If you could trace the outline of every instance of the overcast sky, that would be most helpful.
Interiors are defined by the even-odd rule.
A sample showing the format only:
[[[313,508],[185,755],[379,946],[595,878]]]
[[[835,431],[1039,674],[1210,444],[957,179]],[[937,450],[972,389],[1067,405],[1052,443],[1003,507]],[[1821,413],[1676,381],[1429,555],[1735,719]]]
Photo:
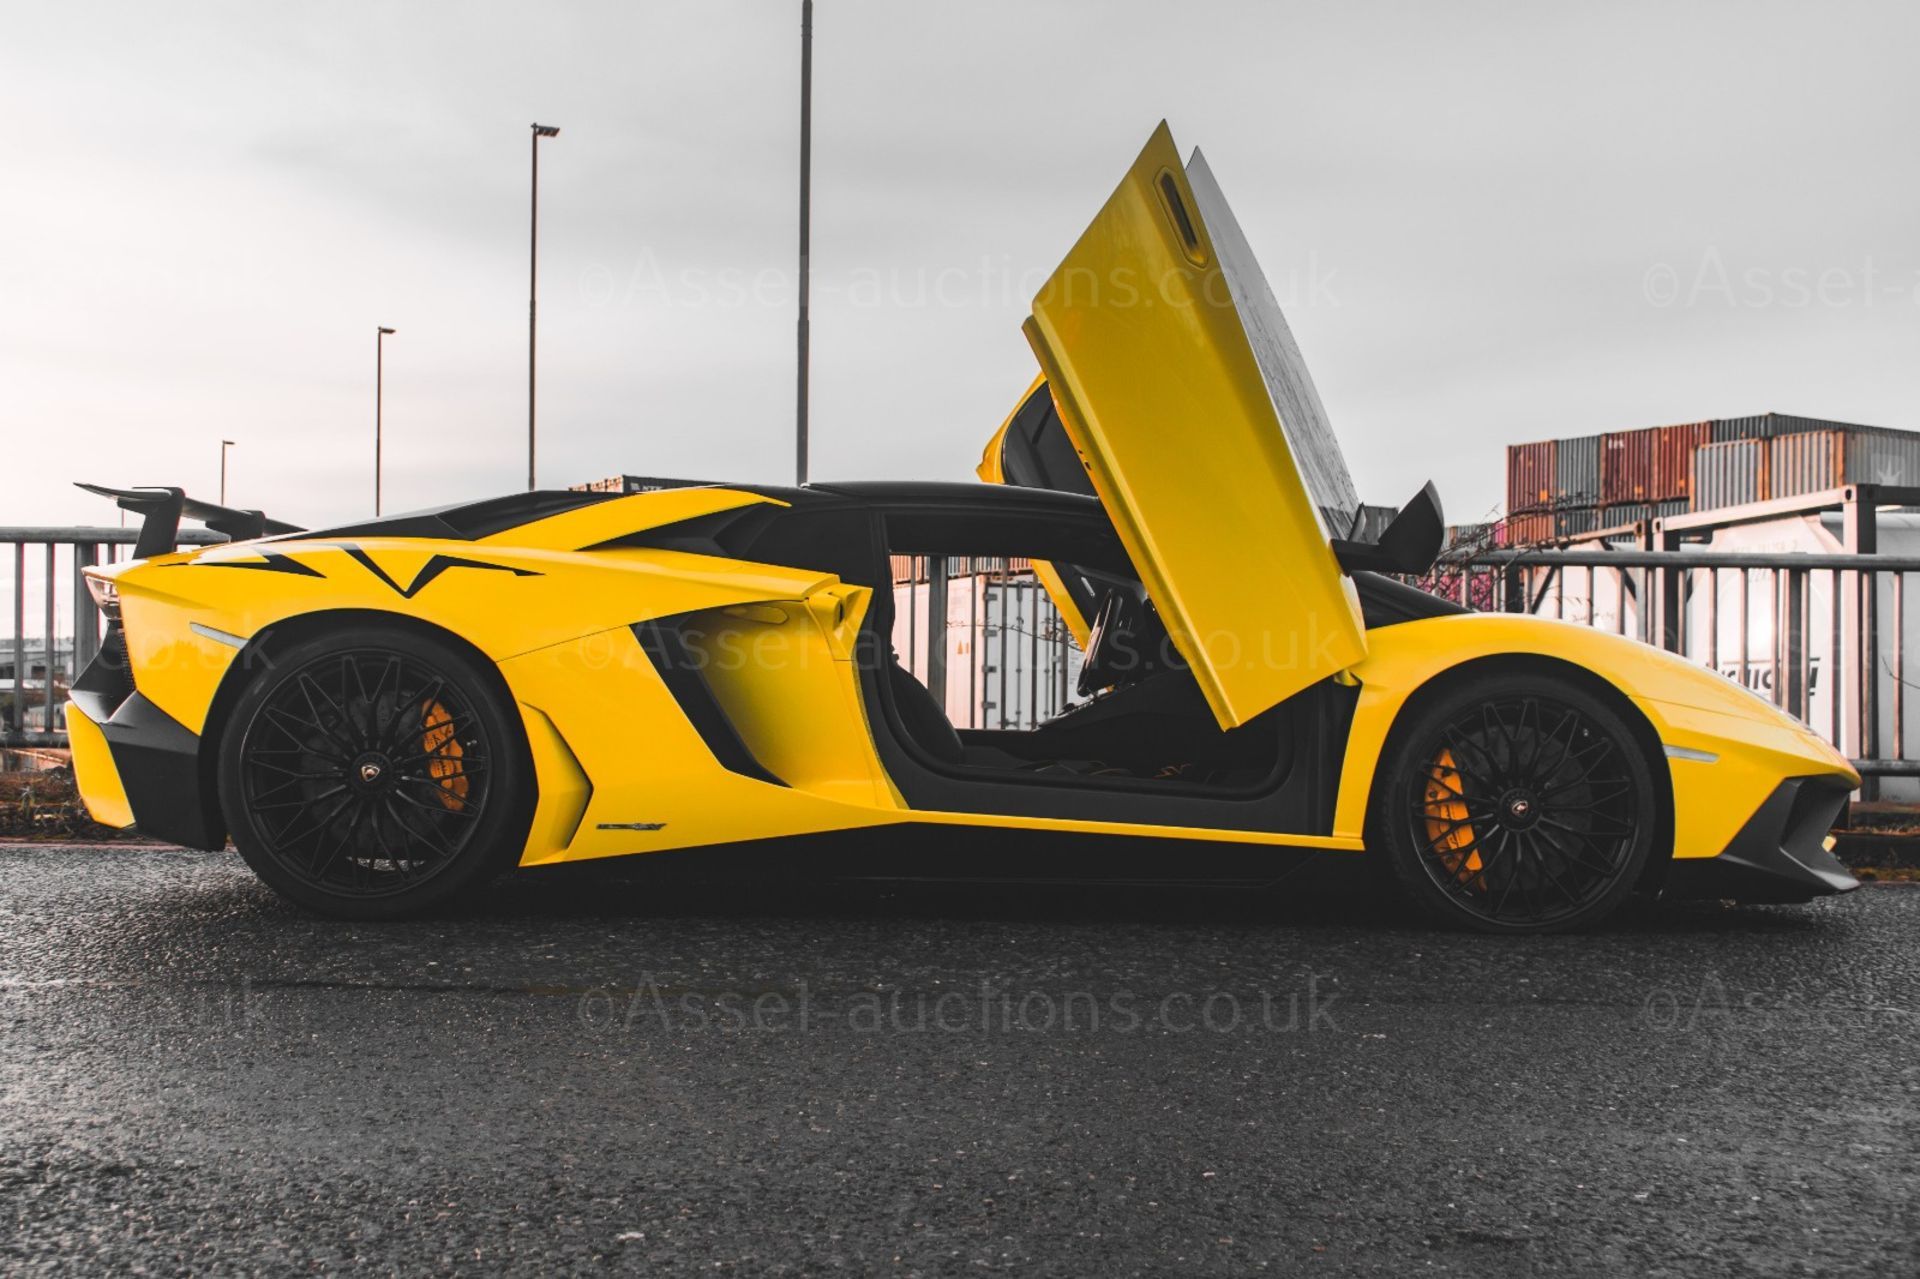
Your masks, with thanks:
[[[1202,145],[1278,291],[1367,501],[1397,502],[1434,477],[1455,520],[1482,516],[1499,500],[1506,442],[1770,410],[1920,428],[1919,5],[925,3],[818,0],[815,57],[815,477],[963,478],[1034,370],[1019,328],[1030,298],[1163,116],[1183,149]],[[219,438],[235,438],[231,498],[304,524],[370,511],[375,325],[387,324],[387,509],[507,492],[524,484],[528,122],[563,127],[542,152],[541,476],[551,486],[621,472],[790,480],[798,0],[503,4],[0,3],[0,414],[7,484],[0,523],[111,521],[111,509],[66,487],[73,478],[216,489]]]

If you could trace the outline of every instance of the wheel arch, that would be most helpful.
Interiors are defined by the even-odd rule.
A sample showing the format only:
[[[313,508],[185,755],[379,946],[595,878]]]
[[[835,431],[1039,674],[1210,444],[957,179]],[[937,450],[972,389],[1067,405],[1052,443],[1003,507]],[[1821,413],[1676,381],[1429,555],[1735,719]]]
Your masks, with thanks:
[[[1672,856],[1675,821],[1671,772],[1658,733],[1645,714],[1618,686],[1577,663],[1539,653],[1505,652],[1474,657],[1431,674],[1403,699],[1393,715],[1369,781],[1366,805],[1366,827],[1371,830],[1380,790],[1391,770],[1386,766],[1400,747],[1405,728],[1423,708],[1462,679],[1494,673],[1524,673],[1544,675],[1578,685],[1619,714],[1645,755],[1655,783],[1656,824],[1653,849],[1638,885],[1643,890],[1656,889],[1663,881]]]
[[[516,702],[496,663],[469,640],[444,627],[411,615],[376,609],[344,608],[311,611],[279,619],[262,628],[240,649],[217,685],[202,729],[198,757],[198,784],[202,801],[211,805],[210,812],[220,812],[218,791],[221,745],[235,706],[247,687],[261,672],[272,670],[275,657],[295,644],[335,629],[362,626],[409,632],[449,645],[467,656],[509,708]]]

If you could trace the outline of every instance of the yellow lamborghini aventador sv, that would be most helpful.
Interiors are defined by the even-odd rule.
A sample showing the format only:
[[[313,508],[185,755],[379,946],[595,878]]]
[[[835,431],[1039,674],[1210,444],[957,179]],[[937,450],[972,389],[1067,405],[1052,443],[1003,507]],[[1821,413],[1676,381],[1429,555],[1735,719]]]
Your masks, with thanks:
[[[1373,539],[1356,540],[1357,494],[1285,321],[1212,174],[1198,152],[1183,164],[1163,125],[1035,300],[1025,328],[1040,374],[988,447],[978,484],[846,483],[795,488],[668,481],[645,493],[534,492],[314,532],[190,500],[173,489],[104,490],[146,518],[132,560],[87,571],[109,626],[100,657],[73,686],[69,718],[76,773],[95,818],[190,847],[234,846],[267,884],[308,908],[350,917],[388,917],[445,905],[507,868],[889,826],[1008,828],[1109,837],[1169,853],[1203,840],[1278,859],[1301,850],[1382,857],[1403,891],[1442,921],[1504,933],[1588,926],[1638,890],[1790,902],[1854,887],[1823,839],[1859,779],[1846,760],[1796,721],[1720,676],[1634,641],[1528,616],[1474,614],[1391,580],[1429,567],[1441,544],[1442,518],[1430,487]],[[1078,642],[1080,703],[1022,729],[962,729],[894,656],[893,555],[1027,559]],[[230,541],[177,550],[181,518],[199,518]]]

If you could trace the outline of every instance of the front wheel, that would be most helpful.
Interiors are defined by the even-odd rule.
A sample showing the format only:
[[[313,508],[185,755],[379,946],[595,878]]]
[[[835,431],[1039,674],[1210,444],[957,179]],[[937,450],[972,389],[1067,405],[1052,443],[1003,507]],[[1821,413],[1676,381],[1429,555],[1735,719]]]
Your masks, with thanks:
[[[491,677],[473,658],[441,640],[403,630],[361,625],[317,636],[277,654],[238,700],[220,746],[219,787],[223,812],[237,850],[261,879],[284,896],[319,913],[354,919],[392,918],[446,906],[513,864],[524,842],[531,812],[531,772],[521,729]]]
[[[1370,820],[1370,840],[1384,850],[1400,888],[1430,916],[1443,923],[1498,933],[1567,931],[1596,923],[1614,910],[1633,889],[1653,852],[1658,816],[1653,770],[1644,750],[1619,712],[1582,688],[1535,674],[1469,676],[1428,702],[1395,734],[1391,757],[1383,763]]]

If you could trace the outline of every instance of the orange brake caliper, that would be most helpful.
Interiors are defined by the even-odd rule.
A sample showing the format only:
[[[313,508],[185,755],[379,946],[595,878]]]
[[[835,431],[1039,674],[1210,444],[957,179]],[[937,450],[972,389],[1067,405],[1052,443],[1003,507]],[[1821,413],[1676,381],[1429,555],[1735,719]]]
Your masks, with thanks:
[[[440,701],[434,700],[425,705],[422,714],[423,733],[422,748],[429,761],[429,774],[438,784],[438,796],[442,805],[451,811],[461,811],[465,805],[469,784],[462,760],[464,750],[457,738],[451,715]]]
[[[1451,752],[1444,749],[1433,759],[1426,787],[1424,807],[1429,845],[1447,870],[1464,884],[1472,885],[1484,865],[1475,846],[1476,838],[1464,799],[1464,786]]]

